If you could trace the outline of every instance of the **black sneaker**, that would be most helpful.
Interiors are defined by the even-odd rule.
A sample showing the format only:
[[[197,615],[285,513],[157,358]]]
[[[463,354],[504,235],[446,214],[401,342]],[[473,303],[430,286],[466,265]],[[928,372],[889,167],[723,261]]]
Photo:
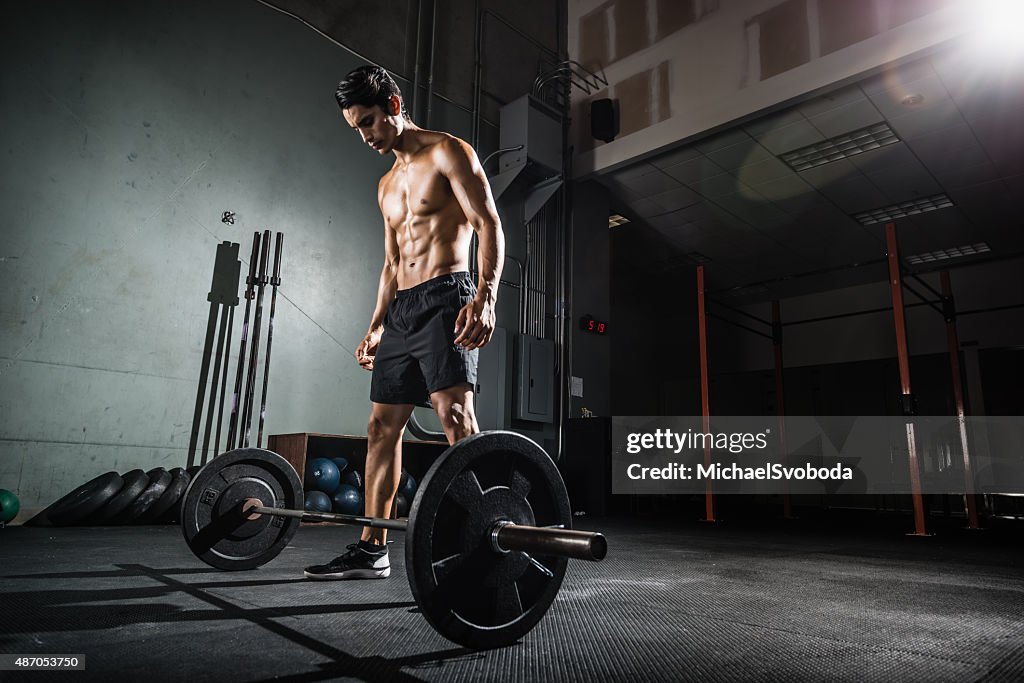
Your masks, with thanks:
[[[388,552],[386,548],[376,552],[368,551],[360,547],[358,543],[354,543],[347,546],[347,552],[326,564],[307,567],[304,572],[307,578],[319,580],[355,579],[364,578],[387,578],[390,574],[390,566]]]

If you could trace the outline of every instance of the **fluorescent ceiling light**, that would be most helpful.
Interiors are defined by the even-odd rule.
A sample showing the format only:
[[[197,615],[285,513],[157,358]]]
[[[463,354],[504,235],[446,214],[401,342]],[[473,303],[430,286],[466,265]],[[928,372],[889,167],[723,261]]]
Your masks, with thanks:
[[[868,225],[891,221],[895,219],[954,206],[952,200],[944,193],[878,208],[853,215],[853,218],[863,225]]]
[[[613,214],[609,216],[608,223],[608,227],[612,228],[620,226],[630,222],[628,218],[618,214]]]
[[[838,136],[782,154],[778,157],[796,171],[801,171],[829,163],[885,146],[901,141],[887,123],[882,122]]]
[[[992,251],[986,243],[982,242],[969,245],[919,254],[906,257],[906,261],[912,265],[916,265],[980,254]]]

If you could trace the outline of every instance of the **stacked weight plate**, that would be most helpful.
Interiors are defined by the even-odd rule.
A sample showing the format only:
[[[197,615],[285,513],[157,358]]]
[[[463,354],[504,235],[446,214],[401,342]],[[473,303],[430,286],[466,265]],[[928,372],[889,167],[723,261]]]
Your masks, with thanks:
[[[135,469],[120,475],[113,471],[102,474],[78,487],[51,505],[46,512],[46,517],[53,526],[87,525],[113,525],[175,523],[179,521],[179,511],[181,499],[196,468],[185,469],[175,468],[169,470],[159,467],[146,471]]]

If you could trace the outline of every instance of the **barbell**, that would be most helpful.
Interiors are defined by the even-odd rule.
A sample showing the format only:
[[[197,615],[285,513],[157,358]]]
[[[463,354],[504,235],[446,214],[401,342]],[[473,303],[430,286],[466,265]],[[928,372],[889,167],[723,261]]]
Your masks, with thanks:
[[[194,476],[183,498],[181,518],[185,540],[194,554],[209,565],[226,570],[244,570],[259,567],[277,556],[293,537],[301,521],[325,521],[406,531],[405,556],[409,585],[422,614],[441,635],[463,646],[481,650],[512,644],[539,623],[559,591],[569,558],[600,561],[608,550],[603,534],[571,530],[571,511],[564,483],[553,461],[537,443],[514,432],[492,431],[469,436],[448,448],[431,466],[419,486],[406,520],[302,511],[302,484],[290,462],[270,451],[252,448],[234,449],[215,458]]]

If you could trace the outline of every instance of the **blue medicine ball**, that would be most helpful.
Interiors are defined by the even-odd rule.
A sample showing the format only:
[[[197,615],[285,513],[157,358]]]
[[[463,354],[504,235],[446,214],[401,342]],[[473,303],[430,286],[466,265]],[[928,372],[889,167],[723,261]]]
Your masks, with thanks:
[[[396,512],[397,517],[407,517],[409,510],[409,503],[407,498],[400,492],[396,494],[392,509]]]
[[[400,481],[398,492],[402,494],[410,503],[413,499],[418,485],[416,479],[406,471],[403,470]]]
[[[309,512],[331,512],[331,499],[325,492],[314,490],[306,492],[305,496],[304,509]]]
[[[341,481],[341,473],[337,466],[332,460],[325,458],[314,458],[307,463],[305,482],[305,488],[320,491],[330,495],[336,491]]]
[[[359,490],[348,484],[342,484],[338,489],[333,498],[334,510],[339,513],[350,515],[360,515],[363,511],[363,496]]]
[[[361,473],[355,469],[351,469],[346,472],[342,478],[342,484],[349,485],[359,490],[363,490],[363,478]]]
[[[331,459],[335,464],[338,468],[340,472],[344,473],[347,468],[349,464],[347,459],[343,457],[336,457]]]

